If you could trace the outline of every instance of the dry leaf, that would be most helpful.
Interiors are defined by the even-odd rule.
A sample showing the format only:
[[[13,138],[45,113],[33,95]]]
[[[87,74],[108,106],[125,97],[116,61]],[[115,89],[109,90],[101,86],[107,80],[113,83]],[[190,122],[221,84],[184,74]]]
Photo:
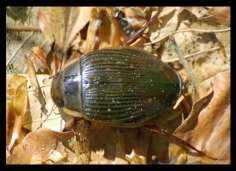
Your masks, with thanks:
[[[119,47],[122,43],[122,39],[124,39],[124,36],[117,20],[110,16],[108,12],[111,9],[103,8],[93,8],[92,12],[88,27],[86,39],[81,42],[81,45],[80,49],[83,53],[87,53],[93,50],[98,49],[115,47]]]
[[[23,118],[22,123],[22,127],[23,127],[29,130],[34,131],[41,127],[50,129],[56,131],[61,131],[64,129],[65,125],[65,121],[62,117],[58,110],[55,106],[52,100],[51,95],[51,82],[52,80],[48,78],[50,76],[46,75],[37,75],[37,78],[43,94],[45,95],[46,104],[45,108],[48,109],[48,112],[42,115],[42,111],[40,103],[34,93],[33,88],[30,82],[28,82],[27,89],[27,94],[28,98],[29,108],[27,108],[27,111]],[[9,95],[10,92],[12,94],[16,91],[10,85],[18,85],[19,82],[17,80],[18,78],[21,79],[23,78],[28,80],[30,76],[24,75],[19,76],[14,76],[8,75],[8,77],[12,77],[13,78],[9,80],[7,79],[9,83],[9,87],[7,90]],[[7,123],[14,123],[13,120],[9,120],[14,116],[12,114],[8,112],[11,115],[7,115],[8,120]],[[7,131],[10,132],[9,130],[11,126],[14,126],[11,124],[7,124],[6,126],[8,127]],[[8,106],[10,107],[11,102]],[[13,110],[9,110],[7,111],[11,111]]]
[[[11,137],[12,130],[14,118],[13,111],[12,113],[13,109],[11,108],[13,108],[12,104],[12,100],[8,99],[7,98],[6,109],[6,144],[8,145],[10,141]]]
[[[133,129],[120,129],[107,127],[93,123],[90,125],[79,121],[75,133],[66,138],[63,138],[63,133],[57,133],[44,129],[36,130],[40,127],[47,127],[54,130],[61,131],[64,129],[65,123],[61,113],[54,109],[50,94],[50,80],[45,85],[45,80],[49,76],[41,75],[38,78],[38,86],[42,87],[42,93],[45,97],[46,104],[46,108],[49,109],[47,114],[41,116],[41,106],[39,102],[33,94],[32,88],[28,88],[31,115],[23,123],[24,128],[32,129],[33,132],[28,135],[22,143],[13,149],[13,153],[8,155],[7,163],[62,164],[144,164],[149,163],[153,155],[159,160],[154,163],[168,162],[168,143],[161,136],[155,135],[145,131],[141,128]],[[133,27],[140,27],[144,19],[144,14],[148,19],[152,13],[160,12],[156,21],[145,32],[148,37],[151,41],[158,41],[158,46],[149,46],[149,51],[164,59],[172,60],[174,55],[171,56],[170,49],[167,42],[161,40],[167,40],[170,33],[173,33],[181,49],[185,55],[190,55],[193,53],[206,50],[220,46],[222,49],[209,52],[188,58],[189,65],[192,65],[196,77],[202,85],[197,87],[200,91],[200,97],[205,97],[207,92],[211,89],[210,78],[220,71],[229,68],[230,58],[230,43],[229,38],[230,34],[216,33],[200,34],[197,32],[183,32],[176,34],[175,31],[183,29],[195,28],[217,30],[219,26],[213,26],[205,22],[193,21],[191,13],[198,19],[205,16],[205,10],[198,11],[198,7],[193,7],[184,15],[178,15],[186,8],[180,7],[154,7],[150,10],[145,11],[145,7],[137,7],[135,10],[129,7],[123,7],[124,11],[128,20]],[[68,46],[73,46],[73,50],[77,50],[84,53],[97,49],[112,47],[119,47],[123,45],[125,36],[119,23],[112,15],[113,8],[101,7],[103,8],[93,7],[51,7],[47,8],[41,8],[38,15],[39,25],[43,33],[51,43],[55,40],[57,45],[65,51],[68,50]],[[210,103],[198,116],[198,123],[192,125],[192,129],[184,133],[180,131],[179,136],[188,141],[194,146],[215,157],[221,156],[221,160],[214,161],[206,157],[198,157],[190,155],[180,148],[173,145],[170,146],[170,163],[229,163],[229,148],[230,144],[229,139],[229,123],[229,110],[230,106],[227,100],[224,108],[216,102],[216,97],[220,97],[220,93],[224,93],[225,80],[224,84],[216,82],[214,96]],[[181,121],[179,116],[168,114],[175,121],[164,122],[162,117],[157,119],[157,123],[171,131],[177,127]],[[53,71],[58,71],[60,64],[58,58],[62,56],[56,52],[51,57],[47,57],[52,61],[50,66]],[[7,113],[7,135],[9,141],[9,129],[12,129],[10,121],[11,119],[11,104],[8,100]],[[184,81],[189,81],[183,68],[179,72]],[[142,47],[144,42],[143,39],[139,39],[132,45]],[[12,95],[17,91],[10,87],[7,92]],[[69,142],[71,150],[62,144]],[[227,146],[217,139],[225,139]],[[41,52],[36,50],[37,55],[44,56]],[[216,88],[218,85],[222,86],[220,89]],[[222,55],[225,49],[226,55]],[[201,81],[208,79],[205,83]],[[74,58],[78,55],[72,55]],[[177,59],[174,63],[178,63]]]
[[[56,131],[61,131],[64,129],[65,125],[65,121],[62,117],[52,100],[51,95],[51,82],[52,80],[48,78],[50,76],[46,75],[39,75],[38,73],[37,77],[39,85],[45,97],[46,106],[44,107],[47,109],[47,113],[42,114],[42,111],[40,103],[35,95],[35,94],[30,83],[29,86],[29,94],[30,110],[31,116],[30,114],[30,118],[31,119],[27,118],[24,120],[24,126],[32,131],[34,131],[41,127],[42,128],[47,128]]]
[[[225,70],[229,68],[229,56],[226,57],[223,52],[224,50],[229,53],[229,46],[227,47],[221,46],[221,43],[217,41],[215,35],[224,34],[221,36],[227,43],[231,34],[225,34],[225,32],[221,33],[214,33],[214,30],[217,30],[217,27],[213,27],[206,23],[205,25],[201,23],[196,22],[192,22],[191,28],[189,28],[188,19],[188,15],[180,19],[187,22],[180,22],[178,30],[184,30],[194,28],[200,28],[200,30],[204,30],[209,31],[213,30],[213,33],[203,33],[195,31],[183,32],[178,32],[174,34],[174,37],[184,58],[185,57],[189,56],[189,58],[186,58],[188,64],[192,69],[193,76],[196,83],[198,84],[207,79],[208,79],[216,74]],[[174,59],[178,59],[176,51],[171,47],[171,42],[167,41],[164,45],[164,48],[161,54],[163,62],[170,62]],[[186,82],[191,79],[186,76],[186,71],[181,69],[179,72],[183,81]],[[185,86],[188,87],[188,91],[191,95],[191,86]],[[197,89],[201,91],[202,89],[196,85]]]
[[[194,15],[195,15],[195,17],[199,19],[204,17],[210,14],[207,13],[209,13],[207,9],[203,7],[185,7],[185,9],[189,11]]]
[[[61,65],[61,61],[60,61],[58,56],[55,54],[53,54],[52,57],[52,61],[50,67],[52,72],[51,75],[54,75],[59,72],[61,68],[60,69]]]
[[[7,161],[7,164],[45,164],[50,163],[50,159],[52,158],[52,151],[56,151],[66,158],[67,154],[72,153],[70,149],[66,146],[62,144],[68,143],[68,142],[73,135],[72,131],[68,133],[63,133],[55,132],[44,128],[28,134],[24,139],[22,143],[16,146]],[[72,163],[73,160],[71,161],[66,160],[63,162],[68,163]],[[55,155],[54,158],[55,160]]]
[[[187,159],[182,161],[186,163],[197,163],[214,164],[230,163],[230,76],[229,72],[225,72],[217,74],[215,78],[213,83],[214,87],[214,93],[212,98],[209,104],[202,110],[198,116],[198,121],[196,126],[191,130],[183,132],[183,129],[177,129],[176,135],[183,139],[187,139],[190,144],[199,149],[203,151],[209,156],[219,159],[215,160],[210,159],[205,156],[201,157],[188,154]],[[169,148],[170,152],[170,159],[172,163],[179,162],[183,160],[181,156],[185,155],[185,152],[175,145],[171,144]]]
[[[132,150],[131,154],[126,155],[126,159],[131,163],[129,164],[146,164],[146,158],[144,156],[140,156],[136,154],[134,150]]]
[[[24,133],[22,129],[21,129],[23,125],[23,120],[26,116],[28,113],[29,104],[28,100],[27,87],[27,81],[25,77],[17,75],[13,75],[8,81],[7,88],[7,93],[8,101],[7,106],[8,104],[7,110],[8,108],[6,115],[6,123],[7,147],[10,151],[15,144],[17,140],[19,143],[24,135]]]
[[[63,162],[63,161],[66,157],[66,155],[59,152],[60,151],[54,150],[50,150],[48,159],[50,160],[54,163],[58,163]]]
[[[19,117],[19,115],[23,116],[26,113],[28,105],[27,87],[27,81],[26,79],[24,83],[23,83],[17,88],[15,96],[13,100],[14,113],[15,112]]]
[[[43,71],[45,70],[50,73],[51,73],[51,70],[48,65],[47,61],[47,57],[45,53],[42,48],[41,48],[37,46],[36,46],[32,48],[32,51],[35,58],[34,58],[36,62],[37,66],[38,68],[39,66],[39,69]]]
[[[110,38],[109,40],[111,45],[108,47],[115,47],[113,48],[121,46],[123,42],[122,40],[123,38],[123,34],[117,21],[117,20],[111,17],[109,17],[111,26]]]
[[[38,20],[39,26],[47,39],[52,43],[55,40],[58,46],[65,52],[68,48],[73,42],[80,30],[88,23],[93,7],[42,7],[39,11],[38,16]]]
[[[163,36],[164,37],[171,32],[176,31],[176,30],[178,26],[178,21],[179,23],[178,17],[179,13],[178,8],[174,7],[167,7],[162,10],[163,11],[159,14],[158,18],[159,20],[159,24],[157,21],[157,24],[153,24],[150,29],[150,40],[151,42],[156,41],[162,40]],[[171,18],[169,18],[169,15],[171,15]],[[167,11],[167,15],[166,13]]]
[[[217,19],[219,23],[224,25],[229,26],[230,24],[230,7],[212,7],[211,9],[210,7],[209,14],[210,14]]]
[[[90,19],[88,28],[87,33],[86,40],[84,41],[85,45],[85,50],[82,52],[87,53],[97,48],[100,42],[100,37],[98,37],[98,31],[101,26],[102,22],[103,22],[100,17],[101,17],[98,9],[94,9],[93,11],[92,9],[92,14]],[[108,28],[107,32],[109,33],[110,29]],[[110,26],[107,22],[106,25],[106,26]]]
[[[144,10],[140,7],[131,7],[129,8],[124,8],[123,11],[125,14],[125,20],[127,20],[130,25],[131,25],[133,29],[139,29],[147,22],[146,18],[146,14]]]
[[[177,10],[178,10],[178,7],[164,7],[159,15],[159,17],[160,19],[166,17]]]

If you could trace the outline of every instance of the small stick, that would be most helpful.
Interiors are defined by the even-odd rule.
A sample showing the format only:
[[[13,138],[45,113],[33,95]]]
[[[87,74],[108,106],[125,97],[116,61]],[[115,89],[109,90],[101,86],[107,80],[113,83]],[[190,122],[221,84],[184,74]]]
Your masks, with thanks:
[[[6,29],[7,32],[12,32],[10,31],[15,32],[41,32],[40,28],[35,27],[31,26],[17,26],[11,27],[13,26],[7,26]]]
[[[220,47],[215,47],[213,48],[208,49],[200,51],[199,51],[195,53],[187,55],[184,56],[185,59],[195,56],[197,56],[205,53],[212,52],[213,52],[220,49]],[[174,62],[179,61],[179,58],[173,58],[171,59],[163,60],[163,62]]]
[[[184,96],[182,94],[178,99],[173,108],[174,111],[180,104],[184,99]]]
[[[144,24],[144,26],[135,33],[134,34],[129,40],[128,38],[128,42],[127,40],[126,45],[129,45],[139,38],[140,36],[150,24],[152,24],[158,16],[159,14],[159,12],[156,12],[152,18],[151,16],[151,19],[147,22]]]
[[[147,43],[144,44],[146,45],[150,45],[155,44],[163,40],[164,40],[170,36],[172,36],[177,33],[186,32],[195,32],[210,33],[216,33],[227,32],[231,30],[230,28],[223,29],[217,30],[208,30],[200,29],[196,29],[192,28],[194,29],[187,29],[175,31],[171,32],[164,36],[154,41]]]
[[[176,53],[180,60],[180,62],[184,67],[188,76],[189,79],[191,80],[193,88],[192,92],[193,94],[193,99],[198,99],[197,88],[197,83],[194,77],[194,75],[192,71],[192,68],[188,63],[183,56],[184,56],[177,43],[176,42],[174,37],[171,37],[170,39],[176,52]]]
[[[9,59],[6,64],[6,66],[8,66],[12,60],[13,60],[16,55],[26,42],[27,41],[33,36],[34,32],[33,32],[27,36],[15,51]]]
[[[39,130],[37,129],[42,128],[43,125],[48,119],[52,113],[54,109],[55,111],[56,107],[57,106],[53,105],[50,112],[47,114],[45,119],[43,120],[41,120],[41,122],[39,126],[37,126],[39,127],[35,129],[37,130]]]
[[[42,112],[46,114],[46,112],[47,114],[46,103],[42,90],[40,86],[37,78],[35,69],[31,60],[25,56],[26,63],[27,65],[27,69],[29,77],[30,80],[32,85],[34,88],[36,97],[37,97],[41,105]]]

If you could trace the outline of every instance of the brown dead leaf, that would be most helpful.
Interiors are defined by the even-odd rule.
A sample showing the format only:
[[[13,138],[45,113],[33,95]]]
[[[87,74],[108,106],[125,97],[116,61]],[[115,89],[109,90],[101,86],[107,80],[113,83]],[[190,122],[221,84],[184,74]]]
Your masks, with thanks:
[[[28,134],[24,139],[21,144],[17,145],[10,156],[7,161],[7,164],[48,164],[52,162],[52,160],[63,160],[64,163],[72,163],[72,159],[75,155],[71,154],[74,153],[65,145],[64,144],[68,143],[67,141],[73,136],[72,132],[65,133],[61,133],[52,131],[45,128],[43,128]],[[68,156],[73,156],[68,162]],[[57,157],[55,156],[56,154],[54,153],[57,153]],[[60,155],[62,156],[64,157],[60,157]]]
[[[102,21],[98,18],[98,13],[99,13],[97,9],[93,9],[91,15],[90,19],[89,20],[89,24],[87,32],[86,40],[82,42],[81,41],[82,47],[81,51],[84,53],[87,53],[95,49],[95,46],[98,46],[99,42],[99,38],[97,37],[97,33]]]
[[[146,164],[153,154],[161,161],[166,162],[168,151],[168,142],[162,140],[160,136],[152,135],[153,141],[150,146],[150,133],[144,132],[141,128],[135,129],[121,129],[120,132],[115,128],[106,127],[101,125],[97,125],[93,123],[89,126],[80,122],[73,139],[68,141],[73,144],[71,148],[73,152],[62,144],[70,138],[60,139],[61,134],[49,131],[36,130],[46,125],[55,130],[62,130],[64,126],[60,127],[61,116],[58,111],[48,112],[44,118],[40,117],[40,104],[29,91],[30,105],[32,120],[29,125],[35,131],[25,138],[24,142],[13,149],[13,153],[9,158],[8,163],[43,163],[50,164],[54,163],[107,164]],[[41,8],[39,14],[39,23],[40,27],[47,38],[51,43],[55,40],[59,47],[65,50],[72,45],[74,50],[78,50],[84,54],[95,49],[114,47],[118,47],[123,45],[124,35],[120,26],[116,19],[111,15],[111,8],[105,8],[90,7],[86,8],[74,7],[69,8],[61,7],[51,8]],[[221,156],[223,160],[215,161],[206,157],[198,157],[190,155],[180,148],[173,145],[170,146],[170,153],[171,163],[229,163],[228,148],[221,141],[212,146],[212,142],[217,139],[224,139],[228,143],[228,136],[229,125],[225,124],[229,119],[229,106],[228,101],[224,108],[219,104],[219,109],[212,110],[211,112],[202,112],[198,117],[198,123],[194,124],[191,129],[184,132],[179,131],[178,136],[188,141],[194,146],[215,157]],[[158,48],[150,46],[150,51],[156,55],[156,50],[162,49],[161,55],[163,60],[166,57],[172,57],[167,44],[162,44],[168,37],[169,33],[173,33],[185,55],[188,55],[199,51],[203,51],[218,46],[212,33],[205,35],[188,32],[181,33],[176,34],[175,31],[191,28],[198,25],[201,29],[202,23],[193,23],[189,16],[182,18],[178,14],[184,9],[181,7],[161,7],[157,22],[153,24],[150,28],[146,29],[148,37],[151,41],[159,41]],[[228,65],[229,61],[221,58],[223,56],[217,50],[213,53],[201,54],[200,58],[189,59],[189,63],[193,66],[197,78],[201,81],[215,74],[221,70],[223,66]],[[128,18],[136,19],[132,24],[140,26],[143,21],[137,14],[142,13],[143,7],[138,7],[140,11],[130,10],[130,8],[124,7]],[[52,109],[53,103],[50,99],[50,85],[42,90],[46,100],[47,109]],[[160,123],[172,129],[177,126],[179,122],[163,124],[160,117]],[[201,97],[205,97],[211,84],[207,84],[201,92]],[[218,92],[219,97],[220,92],[216,87],[213,99],[208,106],[213,105]],[[138,39],[134,44],[141,47],[143,46],[143,39]],[[198,18],[204,17],[202,12],[196,11],[196,15],[192,12]],[[54,68],[59,68],[60,64],[55,62],[49,67]],[[8,93],[15,94],[15,89],[7,89]],[[205,24],[205,29],[218,29]],[[186,78],[186,73],[182,70],[181,76]],[[152,10],[153,13],[158,11],[157,7]],[[46,85],[41,84],[39,78],[39,87]],[[51,59],[58,61],[54,55]],[[217,152],[219,146],[223,148]],[[228,44],[229,39],[225,39]],[[11,107],[7,107],[9,112]],[[9,123],[10,116],[7,119]],[[227,117],[221,116],[220,113]],[[47,122],[52,121],[56,120],[56,122]]]
[[[160,20],[161,19],[170,15],[176,11],[177,9],[178,11],[178,7],[164,7],[159,15]]]
[[[15,112],[17,116],[21,115],[22,116],[26,113],[28,105],[27,87],[27,80],[24,81],[26,82],[24,82],[17,88],[15,96],[13,100],[14,113]]]
[[[58,163],[63,162],[63,160],[67,157],[66,154],[62,154],[62,153],[56,150],[50,150],[48,160],[51,161],[53,162],[51,163]]]
[[[125,18],[132,27],[134,29],[139,29],[147,22],[146,19],[146,14],[144,10],[143,11],[142,7],[132,7],[128,8],[124,8],[123,11],[125,14]]]
[[[180,162],[192,164],[196,163],[209,164],[223,164],[230,163],[230,74],[227,70],[227,72],[220,73],[215,76],[213,83],[214,94],[209,104],[200,112],[198,116],[198,120],[196,126],[192,129],[187,131],[179,128],[176,131],[176,135],[181,138],[186,140],[195,147],[205,152],[209,156],[216,158],[217,160],[210,159],[205,156],[201,157],[192,155],[185,152],[179,147],[175,145],[171,144],[169,148],[170,152],[169,153],[171,163],[182,163]],[[182,160],[183,155],[185,159]]]
[[[52,61],[50,67],[52,72],[51,75],[54,75],[59,72],[61,68],[60,69],[61,65],[61,61],[60,61],[58,56],[55,54],[53,54],[52,59]]]
[[[185,7],[185,9],[192,13],[197,19],[203,18],[204,17],[208,15],[209,15],[209,13],[207,9],[203,7]]]
[[[41,105],[37,97],[34,92],[32,85],[29,82],[29,90],[28,90],[30,106],[30,119],[28,118],[25,119],[23,125],[24,123],[24,127],[33,131],[37,130],[39,128],[47,128],[56,131],[61,131],[64,129],[65,125],[65,121],[62,117],[58,110],[55,106],[51,97],[51,83],[52,79],[47,78],[49,77],[48,75],[38,74],[37,77],[38,82],[45,97],[46,106],[44,107],[49,110],[48,111],[42,115],[42,112]]]
[[[34,58],[37,64],[37,68],[38,66],[41,71],[47,70],[46,71],[49,73],[51,73],[51,69],[49,67],[47,63],[47,59],[46,59],[47,57],[45,53],[41,47],[36,46],[32,48],[32,51],[35,58]]]
[[[80,30],[87,24],[90,19],[90,17],[93,7],[42,7],[39,11],[38,16],[38,20],[39,26],[42,31],[47,39],[52,43],[55,40],[58,46],[65,52],[68,48],[73,42]]]
[[[178,20],[179,11],[177,7],[165,7],[160,13],[158,16],[158,20],[159,22],[154,23],[150,28],[150,41],[153,42],[162,40],[163,38],[164,37],[171,32],[176,31],[178,27],[179,19]]]
[[[230,24],[230,7],[212,7],[211,9],[210,7],[209,14],[210,14],[217,19],[219,23],[224,25],[229,26]]]
[[[140,156],[136,154],[134,150],[133,149],[131,153],[126,155],[126,159],[128,160],[130,164],[146,164],[146,158],[144,156]]]
[[[59,72],[61,65],[61,59],[57,56],[60,55],[61,55],[58,49],[55,49],[55,44],[53,44],[52,43],[51,48],[47,55],[42,48],[38,46],[33,47],[32,50],[33,54],[32,59],[33,62],[35,62],[36,71],[37,73],[38,69],[42,72],[46,74],[48,74],[52,76]],[[30,67],[31,69],[31,66]]]
[[[7,94],[10,96],[14,96],[18,87],[27,80],[26,79],[24,76],[14,74],[14,75],[11,76],[7,78]]]
[[[42,111],[40,103],[35,95],[32,85],[29,81],[27,86],[28,106],[26,111],[27,111],[22,119],[22,127],[28,129],[26,130],[34,131],[41,127],[50,129],[56,131],[61,131],[64,129],[65,125],[65,121],[59,113],[59,112],[52,100],[50,92],[51,92],[51,82],[52,80],[48,78],[50,76],[46,75],[37,75],[37,79],[41,88],[42,92],[45,96],[46,104],[45,108],[49,109],[48,112],[42,115]],[[15,90],[16,91],[13,86],[15,86],[19,84],[18,78],[20,79],[25,78],[21,81],[27,80],[25,79],[29,80],[29,76],[27,75],[16,75],[18,76],[12,75],[7,75],[7,82],[9,83],[7,89],[7,103],[7,108],[10,110],[7,110],[7,124],[6,126],[8,134],[10,132],[14,122],[14,116],[12,110],[13,112],[12,100],[11,100],[13,97],[8,97],[10,93],[14,97]],[[13,79],[8,79],[8,78],[12,78]],[[24,107],[24,105],[21,106]]]
[[[211,25],[207,22],[203,24],[197,21],[191,21],[189,18],[189,14],[188,13],[177,19],[181,22],[178,27],[178,31],[176,33],[172,32],[180,50],[188,63],[188,66],[192,68],[193,77],[197,85],[198,84],[207,79],[208,79],[216,74],[225,70],[229,68],[230,45],[229,42],[230,36],[230,32],[226,31],[221,33],[214,33],[214,30],[219,30],[219,27]],[[164,62],[171,62],[171,59],[178,58],[175,51],[171,48],[171,44],[169,41],[165,41],[163,49],[161,53],[161,57]],[[190,79],[188,78],[185,70],[179,68],[179,73],[184,82],[190,83]],[[191,31],[183,32],[180,30],[187,30],[193,28],[198,28],[204,32],[202,33],[197,31]],[[191,86],[187,85],[188,91],[191,95]],[[216,36],[220,35],[222,39],[217,40]],[[226,51],[226,55],[222,52]],[[156,40],[162,40],[161,38]],[[201,88],[198,89],[201,91]],[[206,33],[204,33],[205,29]],[[166,34],[170,34],[171,32]],[[191,22],[191,28],[190,24]]]
[[[121,45],[123,42],[123,34],[117,21],[117,20],[111,17],[109,17],[110,22],[111,26],[110,38],[109,40],[111,44],[110,48],[111,47],[117,47],[121,46]],[[102,46],[101,47],[102,49]]]
[[[84,53],[87,53],[93,50],[98,49],[115,47],[119,47],[122,43],[122,39],[124,39],[124,36],[117,20],[112,17],[109,13],[110,9],[104,8],[94,8],[91,13],[91,16],[88,27],[86,39],[82,41],[81,42],[80,50]]]
[[[7,104],[6,123],[7,147],[10,151],[15,144],[17,140],[19,143],[24,135],[24,131],[22,130],[23,124],[23,119],[25,118],[29,111],[28,110],[29,106],[27,90],[27,81],[25,77],[16,75],[14,75],[8,80],[7,91],[7,95],[8,99]]]
[[[11,108],[13,108],[12,104],[12,100],[8,99],[7,98],[6,109],[6,143],[8,146],[11,138],[12,129],[14,118],[14,116],[12,111],[13,109]]]

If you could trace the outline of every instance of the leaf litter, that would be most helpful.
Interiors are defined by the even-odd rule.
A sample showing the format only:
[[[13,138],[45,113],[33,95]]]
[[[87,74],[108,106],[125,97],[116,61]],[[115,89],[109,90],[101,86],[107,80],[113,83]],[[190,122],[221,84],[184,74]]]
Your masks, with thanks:
[[[187,63],[192,69],[192,74],[197,83],[196,90],[199,95],[197,99],[192,98],[184,100],[192,109],[184,117],[179,108],[169,114],[169,119],[161,117],[155,121],[160,126],[204,152],[208,155],[201,156],[165,140],[160,136],[140,128],[130,129],[119,129],[106,127],[101,125],[71,118],[60,113],[55,107],[50,96],[50,77],[60,70],[60,65],[96,49],[126,46],[126,42],[130,39],[130,35],[126,34],[115,15],[115,10],[111,7],[57,7],[38,8],[38,25],[51,48],[46,49],[41,46],[32,46],[33,57],[29,58],[35,62],[35,66],[31,65],[31,75],[25,74],[7,75],[7,109],[6,114],[7,164],[14,164],[131,164],[144,164],[151,163],[160,164],[164,163],[177,164],[230,164],[230,35],[229,24],[230,20],[229,7],[134,7],[130,8],[124,7],[119,7],[134,30],[138,31],[155,16],[154,20],[138,36],[131,46],[144,49],[171,66],[179,73],[186,87],[186,96],[192,97],[192,81],[189,77],[189,71],[184,67],[172,46],[170,39],[173,36]],[[47,112],[42,113],[42,102],[36,98],[41,89],[40,97],[44,97]],[[70,46],[72,52],[67,50]],[[66,129],[70,131],[61,132]],[[209,156],[216,158],[212,160]],[[18,50],[14,55],[17,56]],[[223,141],[215,141],[219,139]]]

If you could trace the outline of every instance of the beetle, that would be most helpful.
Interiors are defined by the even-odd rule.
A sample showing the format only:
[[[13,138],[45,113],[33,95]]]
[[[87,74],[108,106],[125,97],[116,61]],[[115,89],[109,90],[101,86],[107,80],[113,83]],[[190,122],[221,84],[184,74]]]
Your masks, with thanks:
[[[82,117],[89,121],[100,122],[107,125],[117,127],[138,127],[145,124],[150,120],[159,116],[159,114],[164,112],[171,108],[181,93],[182,85],[181,79],[177,73],[166,64],[157,59],[152,55],[140,49],[128,48],[115,48],[113,49],[108,49],[96,50],[81,57],[79,60],[77,59],[66,65],[64,69],[55,76],[52,82],[51,94],[54,102],[63,112],[76,117]]]
[[[216,159],[208,155],[202,151],[197,149],[185,141],[160,128],[156,125],[150,124],[156,118],[171,109],[182,92],[183,88],[181,77],[170,67],[152,55],[140,49],[128,48],[112,48],[93,51],[80,57],[80,59],[75,59],[65,65],[64,69],[57,73],[53,78],[51,89],[51,95],[54,102],[62,112],[72,116],[82,118],[88,121],[100,123],[112,127],[128,128],[143,127],[155,133],[166,135],[166,138],[180,145],[184,148],[189,148],[195,151],[200,155],[204,155],[214,160]]]

